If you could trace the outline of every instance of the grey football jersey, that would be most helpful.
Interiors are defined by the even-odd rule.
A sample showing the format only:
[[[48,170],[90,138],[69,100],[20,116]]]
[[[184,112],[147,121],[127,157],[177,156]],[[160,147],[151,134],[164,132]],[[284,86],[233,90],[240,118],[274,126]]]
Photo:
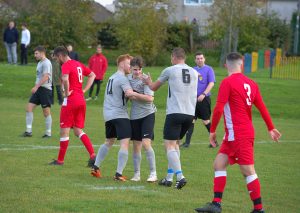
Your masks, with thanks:
[[[129,119],[127,111],[127,98],[125,98],[125,94],[124,92],[129,89],[132,89],[130,85],[129,81],[123,72],[118,71],[112,75],[108,80],[106,87],[105,93],[104,100],[103,112],[104,120],[107,121],[119,118],[127,118]]]
[[[52,65],[49,59],[45,58],[44,60],[38,62],[37,67],[36,80],[35,84],[36,84],[42,79],[43,75],[44,74],[48,73],[49,75],[49,80],[47,81],[43,84],[41,86],[46,88],[50,90],[52,90]]]
[[[132,103],[131,106],[130,119],[133,120],[143,118],[155,112],[156,112],[156,108],[153,102],[147,102],[135,100],[132,100],[131,103]],[[149,88],[149,86],[144,84],[141,79],[138,78],[134,79],[131,73],[127,76],[133,90],[138,93],[147,95],[154,96],[154,92]],[[146,77],[145,73],[144,75],[143,73],[144,77]]]
[[[177,113],[191,115],[195,115],[195,109],[197,98],[197,92],[198,76],[197,71],[185,64],[179,64],[168,67],[163,71],[158,79],[160,82],[165,83],[167,80],[169,88],[168,91],[167,106],[166,113],[169,114]]]

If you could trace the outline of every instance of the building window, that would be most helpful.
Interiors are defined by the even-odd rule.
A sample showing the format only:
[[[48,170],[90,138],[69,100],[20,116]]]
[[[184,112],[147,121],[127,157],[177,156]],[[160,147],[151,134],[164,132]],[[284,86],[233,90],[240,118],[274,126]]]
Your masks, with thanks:
[[[213,0],[184,0],[184,5],[211,5],[213,2]]]

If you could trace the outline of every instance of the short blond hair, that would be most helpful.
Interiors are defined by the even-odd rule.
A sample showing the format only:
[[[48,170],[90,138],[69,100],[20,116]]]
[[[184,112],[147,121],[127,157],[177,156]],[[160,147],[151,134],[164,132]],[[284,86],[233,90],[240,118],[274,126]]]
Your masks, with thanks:
[[[119,66],[119,64],[125,60],[128,60],[126,59],[131,60],[133,57],[128,54],[123,54],[125,55],[120,55],[117,59],[117,66]]]

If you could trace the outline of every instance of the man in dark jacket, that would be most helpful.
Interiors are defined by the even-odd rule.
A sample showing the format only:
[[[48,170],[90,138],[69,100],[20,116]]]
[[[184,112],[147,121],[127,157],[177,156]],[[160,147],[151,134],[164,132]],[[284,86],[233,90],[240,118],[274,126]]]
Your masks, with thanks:
[[[15,23],[14,21],[10,21],[7,28],[6,28],[4,33],[3,36],[4,45],[5,45],[7,52],[8,63],[11,64],[17,64],[17,45],[19,37],[18,31],[15,27]]]

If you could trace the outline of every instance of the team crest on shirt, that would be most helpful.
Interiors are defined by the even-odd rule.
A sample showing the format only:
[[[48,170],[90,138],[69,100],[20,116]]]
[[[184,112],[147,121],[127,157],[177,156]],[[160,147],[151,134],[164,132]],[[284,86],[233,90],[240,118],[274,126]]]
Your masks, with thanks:
[[[199,72],[198,77],[198,78],[201,82],[203,79],[203,78],[201,74]]]

